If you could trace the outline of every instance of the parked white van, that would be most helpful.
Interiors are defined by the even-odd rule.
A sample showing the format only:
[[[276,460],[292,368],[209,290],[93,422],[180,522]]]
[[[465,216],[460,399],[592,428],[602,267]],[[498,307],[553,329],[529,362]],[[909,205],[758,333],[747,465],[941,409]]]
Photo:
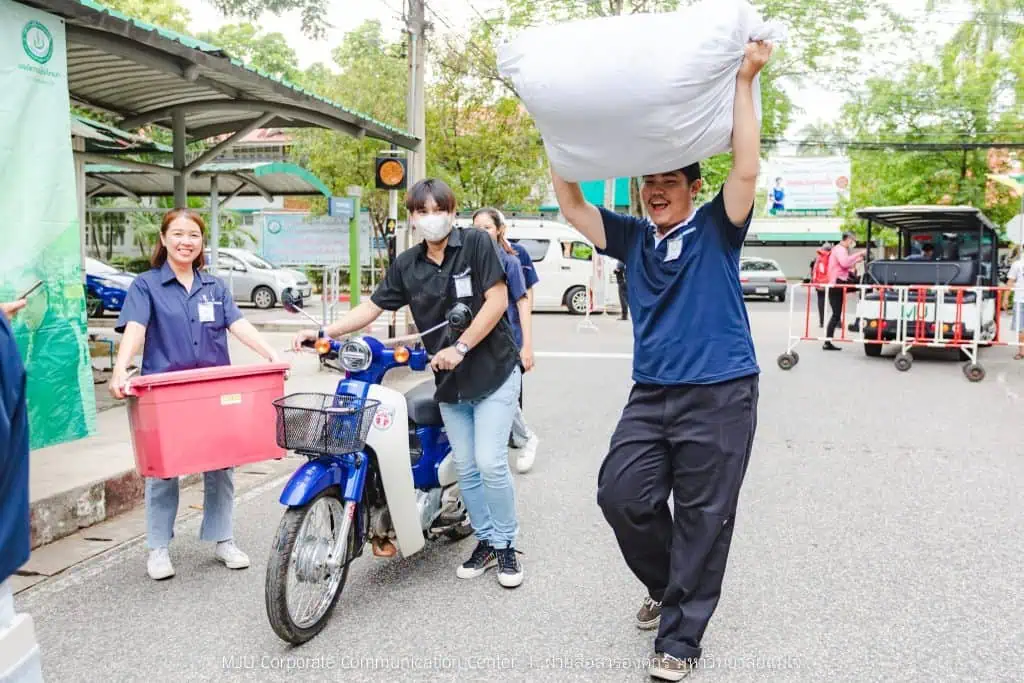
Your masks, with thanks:
[[[534,310],[543,311],[568,310],[571,314],[584,315],[588,307],[588,291],[593,271],[594,246],[591,242],[571,226],[550,218],[506,216],[508,240],[524,247],[533,261],[539,280],[534,289]],[[605,289],[604,306],[600,300],[595,302],[594,311],[618,312],[618,298],[613,270],[615,261],[609,257],[599,257],[604,260]],[[455,224],[466,227],[471,226],[471,222],[460,216]]]

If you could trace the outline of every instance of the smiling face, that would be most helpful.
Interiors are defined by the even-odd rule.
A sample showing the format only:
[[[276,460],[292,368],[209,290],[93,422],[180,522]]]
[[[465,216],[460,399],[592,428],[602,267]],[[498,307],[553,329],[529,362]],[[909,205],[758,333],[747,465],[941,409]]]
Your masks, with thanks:
[[[167,252],[167,259],[172,265],[181,268],[190,268],[203,251],[203,232],[200,226],[190,218],[186,216],[179,216],[170,222],[160,236],[161,241]]]
[[[669,173],[644,176],[641,196],[651,220],[660,230],[666,230],[681,223],[690,217],[696,197],[702,185],[702,179],[697,179],[691,184],[682,170]]]

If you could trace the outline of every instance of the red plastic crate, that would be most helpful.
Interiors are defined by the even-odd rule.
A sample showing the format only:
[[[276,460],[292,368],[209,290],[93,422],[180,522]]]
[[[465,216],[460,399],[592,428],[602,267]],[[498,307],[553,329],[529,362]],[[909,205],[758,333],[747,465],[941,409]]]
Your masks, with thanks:
[[[276,445],[276,412],[272,402],[284,395],[284,380],[289,364],[265,364],[226,366],[132,377],[129,383],[129,417],[137,469],[141,476],[167,478],[237,466],[284,457],[285,451]]]

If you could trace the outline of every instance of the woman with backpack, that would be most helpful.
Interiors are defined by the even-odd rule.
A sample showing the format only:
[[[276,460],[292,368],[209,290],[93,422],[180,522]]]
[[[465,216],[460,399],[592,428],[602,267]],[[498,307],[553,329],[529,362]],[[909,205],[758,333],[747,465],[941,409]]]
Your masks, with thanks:
[[[828,284],[828,265],[832,246],[826,242],[816,252],[817,258],[811,264],[811,283],[816,285],[817,304],[819,315],[819,327],[824,328],[825,307],[826,295],[824,285]]]

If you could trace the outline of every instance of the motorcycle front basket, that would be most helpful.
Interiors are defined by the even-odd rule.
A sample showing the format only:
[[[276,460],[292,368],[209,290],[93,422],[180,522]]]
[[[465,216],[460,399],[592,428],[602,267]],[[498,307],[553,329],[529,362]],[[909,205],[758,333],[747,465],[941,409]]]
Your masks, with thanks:
[[[278,446],[285,449],[307,453],[323,455],[341,455],[362,450],[380,401],[348,395],[309,393],[298,393],[286,396],[273,402],[276,409],[277,421],[276,437]]]

